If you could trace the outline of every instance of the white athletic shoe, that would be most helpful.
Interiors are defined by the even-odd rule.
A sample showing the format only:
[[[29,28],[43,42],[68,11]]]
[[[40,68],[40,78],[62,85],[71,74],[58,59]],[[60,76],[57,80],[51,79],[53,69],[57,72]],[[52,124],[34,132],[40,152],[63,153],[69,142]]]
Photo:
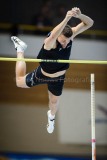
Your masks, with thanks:
[[[24,52],[26,50],[27,46],[28,45],[17,37],[16,36],[12,36],[11,39],[13,42],[15,46],[16,51],[19,46]]]
[[[48,119],[47,129],[48,133],[53,133],[54,129],[55,117],[54,119],[50,119],[50,109],[47,113]]]

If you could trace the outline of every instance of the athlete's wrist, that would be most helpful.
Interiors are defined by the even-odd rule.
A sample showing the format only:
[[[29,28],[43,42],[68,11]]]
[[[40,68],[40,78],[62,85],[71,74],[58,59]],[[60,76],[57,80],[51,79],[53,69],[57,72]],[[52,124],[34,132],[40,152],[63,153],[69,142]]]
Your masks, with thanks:
[[[83,16],[82,12],[81,14],[79,14],[77,18],[81,19]]]
[[[73,17],[67,17],[67,15],[64,19],[64,20],[66,23]]]

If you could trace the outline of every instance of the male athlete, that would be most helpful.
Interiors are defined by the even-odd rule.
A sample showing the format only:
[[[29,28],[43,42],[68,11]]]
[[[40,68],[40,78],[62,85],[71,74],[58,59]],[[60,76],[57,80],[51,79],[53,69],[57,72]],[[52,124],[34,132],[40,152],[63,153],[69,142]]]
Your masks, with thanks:
[[[17,87],[28,88],[41,84],[47,84],[48,88],[49,98],[49,106],[50,110],[47,113],[48,118],[48,122],[47,129],[48,133],[52,133],[54,131],[55,115],[57,111],[59,100],[62,93],[64,82],[65,75],[66,71],[69,67],[69,63],[51,63],[41,62],[37,69],[36,69],[30,73],[26,74],[26,63],[23,61],[17,61],[16,64],[16,83]],[[61,59],[68,60],[70,56],[72,44],[74,37],[91,27],[93,24],[93,20],[89,17],[81,13],[80,9],[76,7],[75,7],[68,11],[64,19],[60,24],[56,26],[46,38],[44,41],[43,45],[37,57],[37,58],[42,59],[51,59],[56,60]],[[27,46],[25,43],[18,38],[12,35],[11,39],[13,42],[17,51],[17,58],[24,58],[24,51],[26,50]],[[71,26],[67,25],[68,21],[73,17],[81,19],[81,23],[74,27],[69,27]]]

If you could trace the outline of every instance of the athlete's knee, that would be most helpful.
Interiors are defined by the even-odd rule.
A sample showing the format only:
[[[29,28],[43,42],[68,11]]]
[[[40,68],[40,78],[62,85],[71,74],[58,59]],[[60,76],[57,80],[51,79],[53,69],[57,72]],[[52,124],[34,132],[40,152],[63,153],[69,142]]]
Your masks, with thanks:
[[[53,98],[49,98],[51,99],[49,100],[51,104],[56,106],[57,104],[58,106],[59,99],[56,97],[51,97]]]
[[[16,78],[16,86],[20,88],[27,88],[27,87],[22,77],[18,77],[20,78]]]
[[[16,86],[20,88],[22,88],[22,86],[19,80],[16,80]]]

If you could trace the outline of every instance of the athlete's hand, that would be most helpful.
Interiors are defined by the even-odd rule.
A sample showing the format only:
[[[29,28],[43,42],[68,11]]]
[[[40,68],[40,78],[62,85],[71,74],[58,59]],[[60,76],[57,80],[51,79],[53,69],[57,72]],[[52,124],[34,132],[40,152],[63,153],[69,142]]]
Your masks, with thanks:
[[[73,17],[79,18],[79,17],[81,14],[81,12],[79,8],[76,7],[72,8],[71,12],[72,10],[73,13]]]
[[[79,8],[75,7],[73,8],[67,12],[66,17],[69,21],[70,20],[72,16],[73,17],[79,18],[79,17],[81,14],[81,12]]]
[[[65,18],[68,20],[72,19],[70,18],[73,17],[75,15],[73,11],[71,10],[70,9],[67,13]]]

